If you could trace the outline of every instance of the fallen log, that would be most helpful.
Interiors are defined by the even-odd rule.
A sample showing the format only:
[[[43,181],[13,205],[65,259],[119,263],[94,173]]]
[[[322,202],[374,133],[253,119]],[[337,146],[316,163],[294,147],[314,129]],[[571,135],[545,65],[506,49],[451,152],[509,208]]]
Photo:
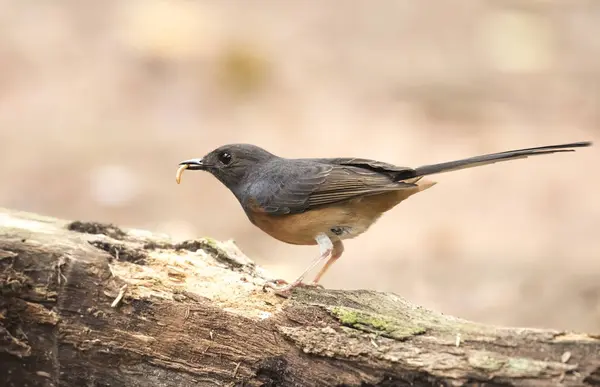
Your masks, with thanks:
[[[262,287],[269,276],[239,251],[233,242],[219,242],[208,238],[177,242],[167,236],[91,222],[73,222],[0,208],[0,386],[391,386],[600,386],[600,336],[571,332],[489,326],[449,316],[414,305],[395,294],[361,290],[347,291],[302,288],[296,290],[285,300]]]

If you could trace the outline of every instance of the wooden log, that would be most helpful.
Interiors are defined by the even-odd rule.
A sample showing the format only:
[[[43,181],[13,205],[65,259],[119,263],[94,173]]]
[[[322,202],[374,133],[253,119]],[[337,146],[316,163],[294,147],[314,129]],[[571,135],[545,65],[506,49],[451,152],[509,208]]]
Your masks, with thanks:
[[[219,242],[207,238],[177,243],[165,235],[89,222],[72,222],[0,208],[0,386],[376,386],[600,386],[600,337],[584,333],[488,326],[438,313],[412,304],[394,294],[362,290],[348,291],[301,288],[287,300],[262,289],[268,275],[240,252],[233,242]]]

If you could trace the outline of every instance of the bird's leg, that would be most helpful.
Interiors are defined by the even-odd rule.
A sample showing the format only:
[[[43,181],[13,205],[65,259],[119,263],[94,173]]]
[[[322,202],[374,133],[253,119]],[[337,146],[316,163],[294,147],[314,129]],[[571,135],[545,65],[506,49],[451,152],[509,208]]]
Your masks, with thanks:
[[[331,266],[334,263],[340,258],[344,251],[344,247],[342,241],[338,239],[333,244],[333,249],[331,254],[328,260],[315,277],[311,285],[318,285],[319,281],[328,270]]]
[[[270,281],[265,284],[265,287],[270,287],[274,289],[279,293],[285,294],[294,288],[301,285],[304,278],[308,272],[309,272],[322,261],[331,257],[334,250],[334,244],[328,236],[323,233],[319,233],[315,239],[320,248],[320,256],[315,259],[303,272],[295,281],[282,287],[278,287]],[[279,280],[275,282],[280,283],[284,281]]]

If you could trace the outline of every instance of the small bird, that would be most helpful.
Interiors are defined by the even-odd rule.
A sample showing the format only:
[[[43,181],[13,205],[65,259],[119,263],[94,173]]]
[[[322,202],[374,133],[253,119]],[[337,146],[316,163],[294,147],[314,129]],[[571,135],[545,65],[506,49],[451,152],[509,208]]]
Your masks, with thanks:
[[[414,168],[398,166],[378,161],[360,158],[320,158],[292,159],[279,157],[257,146],[249,144],[230,144],[219,147],[202,158],[191,159],[181,162],[175,179],[179,183],[184,170],[203,170],[211,173],[234,194],[251,222],[267,234],[281,241],[296,245],[318,245],[321,253],[293,283],[279,280],[269,282],[269,286],[274,288],[281,294],[288,294],[291,289],[300,285],[307,286],[303,282],[305,275],[321,262],[326,261],[311,284],[317,286],[323,276],[344,251],[343,240],[354,238],[368,230],[383,214],[411,196],[432,187],[436,183],[423,178],[425,176],[533,156],[572,151],[576,148],[590,146],[592,142],[577,142],[568,144],[545,146],[495,153]]]

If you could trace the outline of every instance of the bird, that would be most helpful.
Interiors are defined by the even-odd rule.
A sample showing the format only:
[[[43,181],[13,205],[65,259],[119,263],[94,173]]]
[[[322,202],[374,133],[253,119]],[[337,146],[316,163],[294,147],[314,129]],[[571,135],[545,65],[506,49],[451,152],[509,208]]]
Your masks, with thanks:
[[[229,144],[218,147],[204,156],[180,162],[175,181],[180,184],[183,170],[197,170],[209,172],[233,193],[251,223],[275,239],[293,245],[318,245],[320,253],[292,283],[281,280],[268,281],[267,285],[282,295],[287,295],[297,286],[320,286],[319,281],[344,252],[343,240],[354,238],[364,233],[385,213],[415,194],[431,188],[436,182],[425,178],[426,176],[534,156],[574,151],[578,148],[592,146],[590,141],[535,147],[488,154],[412,168],[369,159],[348,157],[332,158],[286,158],[278,156],[258,146],[250,144]],[[303,283],[305,276],[318,265],[324,262],[311,284]]]

